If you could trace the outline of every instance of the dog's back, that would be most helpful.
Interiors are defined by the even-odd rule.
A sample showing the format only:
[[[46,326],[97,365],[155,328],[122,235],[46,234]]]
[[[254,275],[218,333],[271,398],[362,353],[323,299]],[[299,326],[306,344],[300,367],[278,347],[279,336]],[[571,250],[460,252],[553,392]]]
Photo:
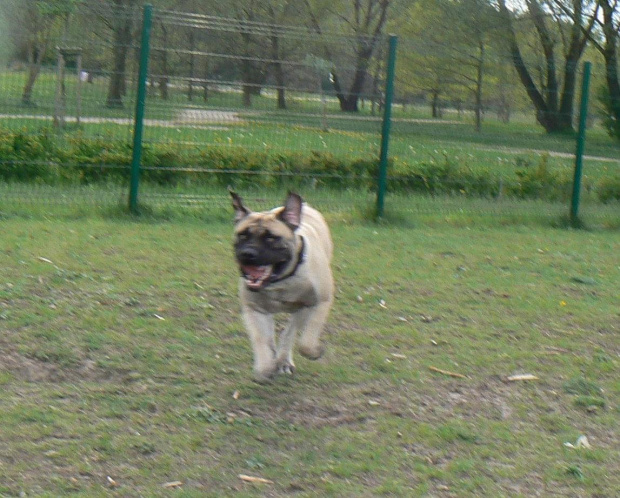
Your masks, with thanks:
[[[319,211],[304,203],[302,210],[302,221],[298,231],[299,234],[304,237],[311,237],[322,247],[328,263],[331,261],[333,253],[333,244],[328,226],[325,220]]]

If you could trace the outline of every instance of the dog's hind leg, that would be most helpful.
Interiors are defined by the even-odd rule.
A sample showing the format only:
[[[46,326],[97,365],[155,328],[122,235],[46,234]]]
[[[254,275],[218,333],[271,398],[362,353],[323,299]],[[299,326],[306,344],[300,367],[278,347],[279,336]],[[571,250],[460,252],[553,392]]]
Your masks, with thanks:
[[[276,349],[275,345],[274,328],[274,320],[273,315],[260,313],[248,307],[243,307],[243,317],[246,328],[250,337],[254,355],[254,377],[259,382],[265,382],[270,380],[276,372],[277,366],[275,360]]]
[[[319,358],[323,355],[325,348],[321,343],[320,338],[332,304],[331,300],[322,302],[313,307],[301,310],[303,320],[300,324],[300,329],[301,334],[299,342],[299,351],[302,356],[314,360]]]

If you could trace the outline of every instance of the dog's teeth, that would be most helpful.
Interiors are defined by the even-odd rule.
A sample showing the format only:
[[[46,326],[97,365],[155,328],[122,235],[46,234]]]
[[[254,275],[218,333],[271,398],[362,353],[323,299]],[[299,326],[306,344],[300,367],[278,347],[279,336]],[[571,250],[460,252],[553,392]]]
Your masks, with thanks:
[[[272,265],[263,265],[261,266],[247,266],[241,268],[244,272],[248,287],[255,288],[260,288],[267,279],[271,276],[272,272]]]

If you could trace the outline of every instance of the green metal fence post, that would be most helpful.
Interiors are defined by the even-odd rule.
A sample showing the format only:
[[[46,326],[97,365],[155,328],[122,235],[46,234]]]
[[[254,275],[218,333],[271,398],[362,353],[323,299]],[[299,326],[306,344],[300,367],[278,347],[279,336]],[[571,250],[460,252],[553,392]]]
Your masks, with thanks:
[[[131,213],[138,214],[138,191],[142,153],[142,140],[144,115],[146,100],[146,85],[148,73],[148,66],[150,47],[150,37],[152,21],[152,5],[146,4],[143,11],[143,18],[141,40],[136,109],[135,111],[133,145],[131,171],[129,201],[129,209]]]
[[[570,214],[570,221],[571,225],[576,226],[578,222],[579,201],[580,195],[583,160],[583,156],[585,144],[586,127],[587,121],[589,84],[591,71],[591,62],[585,62],[584,67],[581,94],[580,110],[579,125],[577,139],[573,185]]]
[[[378,179],[377,202],[377,217],[382,217],[384,213],[384,202],[387,185],[388,149],[391,124],[391,111],[393,98],[395,70],[397,39],[396,35],[390,35],[389,40],[389,52],[386,76],[385,99],[385,103],[383,120]]]

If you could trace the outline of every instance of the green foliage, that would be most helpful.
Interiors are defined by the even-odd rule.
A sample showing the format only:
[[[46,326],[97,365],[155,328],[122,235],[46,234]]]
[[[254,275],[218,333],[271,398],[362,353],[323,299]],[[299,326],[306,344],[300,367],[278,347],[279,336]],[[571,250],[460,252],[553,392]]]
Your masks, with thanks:
[[[335,155],[331,153],[313,150],[304,153],[292,151],[266,151],[222,145],[190,149],[169,142],[144,145],[141,177],[142,181],[162,186],[225,187],[229,185],[241,190],[252,188],[285,189],[328,188],[338,190],[375,191],[378,162],[373,156],[363,158]],[[132,158],[132,145],[126,141],[103,136],[93,138],[78,134],[68,138],[45,129],[39,135],[18,131],[0,130],[0,181],[53,185],[81,185],[100,184],[123,185],[128,181]],[[445,151],[417,162],[395,159],[390,162],[388,188],[393,193],[416,193],[434,196],[443,195],[479,198],[495,198],[502,195],[515,198],[563,201],[569,198],[571,183],[569,175],[552,168],[549,163],[549,155],[542,155],[536,164],[527,159],[517,158],[514,170],[501,172],[482,166],[474,168],[461,159]],[[594,187],[603,203],[620,199],[620,178],[605,178]]]
[[[517,160],[521,167],[515,171],[518,181],[507,188],[509,193],[518,198],[558,200],[564,200],[569,198],[572,182],[570,178],[550,169],[549,166],[549,155],[545,154],[540,157],[538,164],[534,167],[529,161]]]
[[[603,203],[607,203],[615,201],[620,201],[620,176],[615,176],[601,179],[597,186],[598,196]]]
[[[373,187],[376,168],[376,159],[361,159],[345,160],[328,153],[314,152],[304,155],[297,153],[269,153],[221,146],[195,151],[185,151],[175,144],[158,143],[145,146],[143,151],[142,180],[156,184],[173,186],[182,183],[223,186],[232,185],[238,188],[258,187],[317,186],[366,189]],[[53,185],[60,184],[120,183],[128,179],[132,157],[132,149],[128,143],[103,137],[87,138],[81,135],[66,139],[52,135],[47,131],[37,136],[21,132],[0,131],[0,178],[5,181],[35,181]]]
[[[433,160],[416,165],[413,169],[404,164],[398,164],[394,166],[394,177],[390,179],[390,188],[394,191],[423,193],[433,195],[446,194],[479,197],[496,197],[499,191],[499,179],[490,171],[485,169],[478,172],[474,171],[466,165],[458,165],[445,153],[442,161]]]
[[[609,90],[607,86],[601,86],[597,93],[597,98],[602,105],[604,110],[603,124],[610,137],[620,140],[620,121],[616,117],[612,100]]]

